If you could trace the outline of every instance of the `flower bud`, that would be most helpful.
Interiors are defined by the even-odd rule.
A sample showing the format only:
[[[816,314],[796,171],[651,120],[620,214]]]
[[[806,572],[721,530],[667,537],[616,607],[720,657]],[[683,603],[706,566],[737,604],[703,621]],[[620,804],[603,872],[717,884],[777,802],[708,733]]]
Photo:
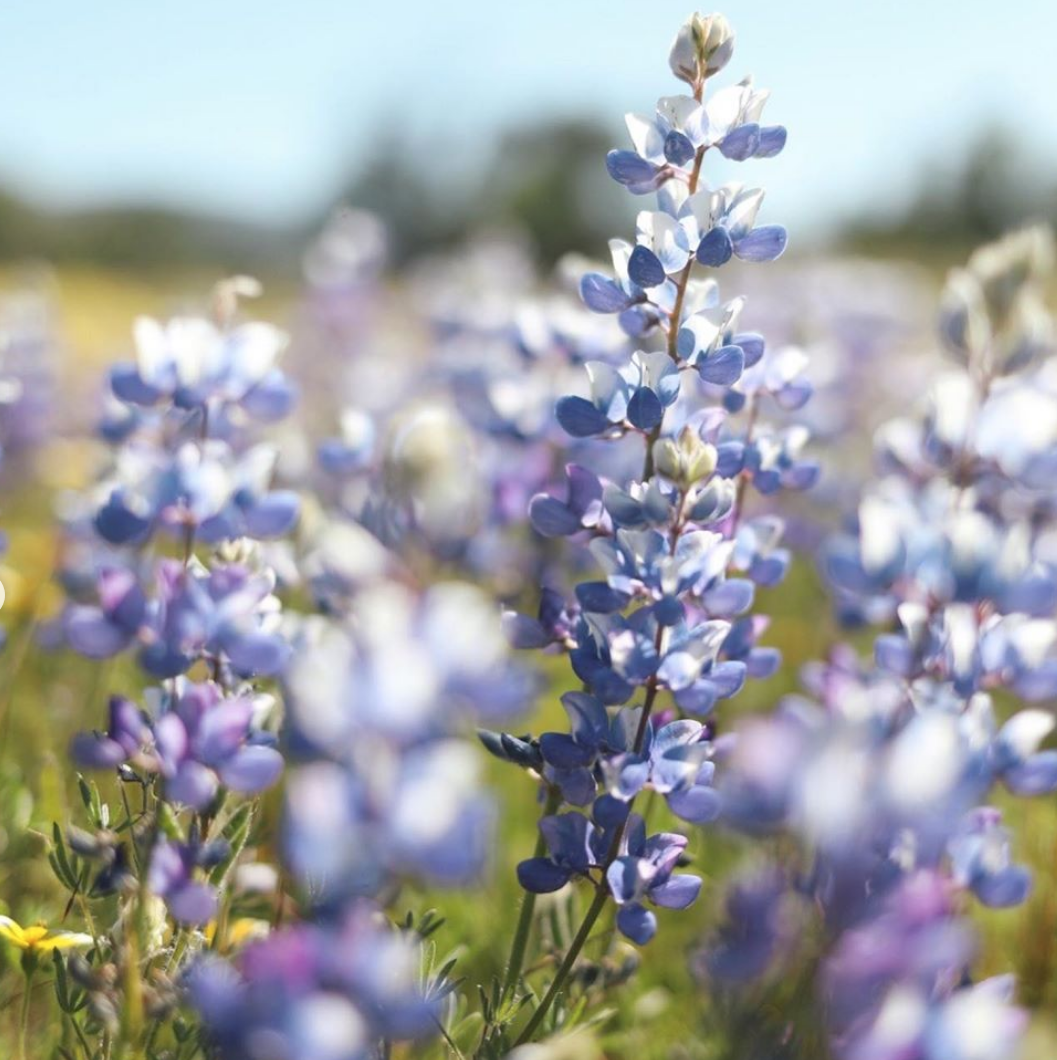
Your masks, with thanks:
[[[689,427],[684,427],[676,440],[660,439],[654,444],[653,451],[654,466],[657,471],[685,490],[696,483],[711,476],[717,466],[718,456],[715,447],[702,441],[699,435]]]
[[[693,484],[711,476],[715,470],[718,462],[718,453],[714,446],[703,441],[697,432],[685,426],[678,437],[678,445],[687,484]]]
[[[728,62],[733,52],[734,34],[725,17],[720,14],[704,16],[695,12],[680,29],[671,48],[669,63],[675,76],[694,86],[700,85],[704,80],[720,71]]]
[[[674,442],[670,439],[660,439],[654,443],[652,452],[655,469],[661,474],[674,481],[680,481],[682,468],[679,452]]]

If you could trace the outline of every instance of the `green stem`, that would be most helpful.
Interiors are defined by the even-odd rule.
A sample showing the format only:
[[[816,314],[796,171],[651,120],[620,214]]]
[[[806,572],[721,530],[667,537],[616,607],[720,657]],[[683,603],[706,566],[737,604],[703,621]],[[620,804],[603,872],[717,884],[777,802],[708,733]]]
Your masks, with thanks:
[[[552,983],[515,1043],[515,1047],[529,1042],[564,985],[599,916],[606,904],[608,896],[604,880],[598,886],[595,896],[572,943],[556,973]]]
[[[33,975],[33,970],[26,970],[25,975],[24,990],[23,994],[17,1046],[17,1054],[18,1060],[25,1060],[26,1055],[25,1048],[26,1036],[30,1015]]]
[[[501,997],[504,1001],[512,994],[520,978],[534,917],[537,893],[528,891],[524,895],[507,965]],[[550,786],[548,790],[542,816],[546,817],[555,813],[560,803],[560,794],[557,788]],[[544,836],[539,831],[533,856],[538,858],[544,855],[546,848]]]

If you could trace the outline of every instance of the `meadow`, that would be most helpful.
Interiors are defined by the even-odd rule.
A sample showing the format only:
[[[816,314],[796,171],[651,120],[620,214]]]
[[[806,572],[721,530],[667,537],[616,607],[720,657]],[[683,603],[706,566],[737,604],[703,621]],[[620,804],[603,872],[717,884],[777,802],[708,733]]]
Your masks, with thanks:
[[[130,273],[85,264],[0,270],[0,524],[6,537],[0,699],[0,1037],[6,1055],[67,1060],[352,1060],[377,1056],[901,1060],[1042,1060],[1057,1051],[1057,753],[1047,747],[1057,695],[1057,401],[1053,238],[1042,226],[1019,231],[969,257],[950,245],[892,255],[785,253],[785,227],[757,222],[762,190],[704,182],[714,156],[756,167],[785,147],[785,127],[763,122],[764,94],[747,81],[712,88],[731,59],[734,34],[720,16],[695,16],[679,30],[668,63],[678,85],[605,162],[641,211],[605,262],[572,253],[542,270],[519,239],[491,232],[394,270],[382,218],[344,208],[306,248],[300,280],[195,269]]]

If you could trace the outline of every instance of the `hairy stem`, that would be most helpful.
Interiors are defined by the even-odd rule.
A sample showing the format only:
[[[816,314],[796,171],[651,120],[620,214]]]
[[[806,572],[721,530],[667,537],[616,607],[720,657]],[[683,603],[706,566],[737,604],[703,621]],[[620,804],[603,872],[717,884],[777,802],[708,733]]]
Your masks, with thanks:
[[[535,892],[527,891],[524,895],[506,969],[501,996],[505,1001],[513,992],[521,975],[535,912],[536,896]],[[549,785],[542,816],[546,817],[556,812],[560,803],[560,791],[555,787]],[[545,842],[542,832],[538,833],[533,857],[542,857],[546,852]]]
[[[595,896],[573,941],[554,977],[549,988],[515,1043],[515,1048],[530,1041],[564,985],[586,942],[594,925],[607,902],[608,894],[603,880],[598,886]]]

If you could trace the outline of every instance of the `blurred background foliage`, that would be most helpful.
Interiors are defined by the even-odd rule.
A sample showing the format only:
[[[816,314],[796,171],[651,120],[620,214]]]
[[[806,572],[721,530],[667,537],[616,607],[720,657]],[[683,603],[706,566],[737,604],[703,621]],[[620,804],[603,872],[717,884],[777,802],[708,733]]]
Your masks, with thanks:
[[[70,211],[46,210],[0,188],[0,263],[40,258],[59,266],[84,265],[171,275],[174,270],[249,271],[276,278],[297,276],[301,250],[340,202],[378,213],[389,225],[394,265],[464,242],[470,233],[500,228],[527,238],[541,266],[550,266],[568,251],[602,255],[607,238],[630,227],[627,199],[607,176],[603,162],[607,149],[623,142],[623,132],[582,117],[512,126],[499,140],[489,160],[470,175],[441,179],[420,161],[425,151],[385,136],[377,140],[375,151],[352,168],[337,199],[321,196],[318,211],[305,223],[270,226],[148,204],[121,204]],[[914,196],[894,211],[877,202],[832,237],[825,249],[948,263],[962,259],[975,246],[1029,219],[1057,223],[1057,177],[1007,130],[999,125],[983,128],[959,154],[939,156],[921,167]],[[790,249],[796,254],[796,218],[784,218],[795,236]]]

